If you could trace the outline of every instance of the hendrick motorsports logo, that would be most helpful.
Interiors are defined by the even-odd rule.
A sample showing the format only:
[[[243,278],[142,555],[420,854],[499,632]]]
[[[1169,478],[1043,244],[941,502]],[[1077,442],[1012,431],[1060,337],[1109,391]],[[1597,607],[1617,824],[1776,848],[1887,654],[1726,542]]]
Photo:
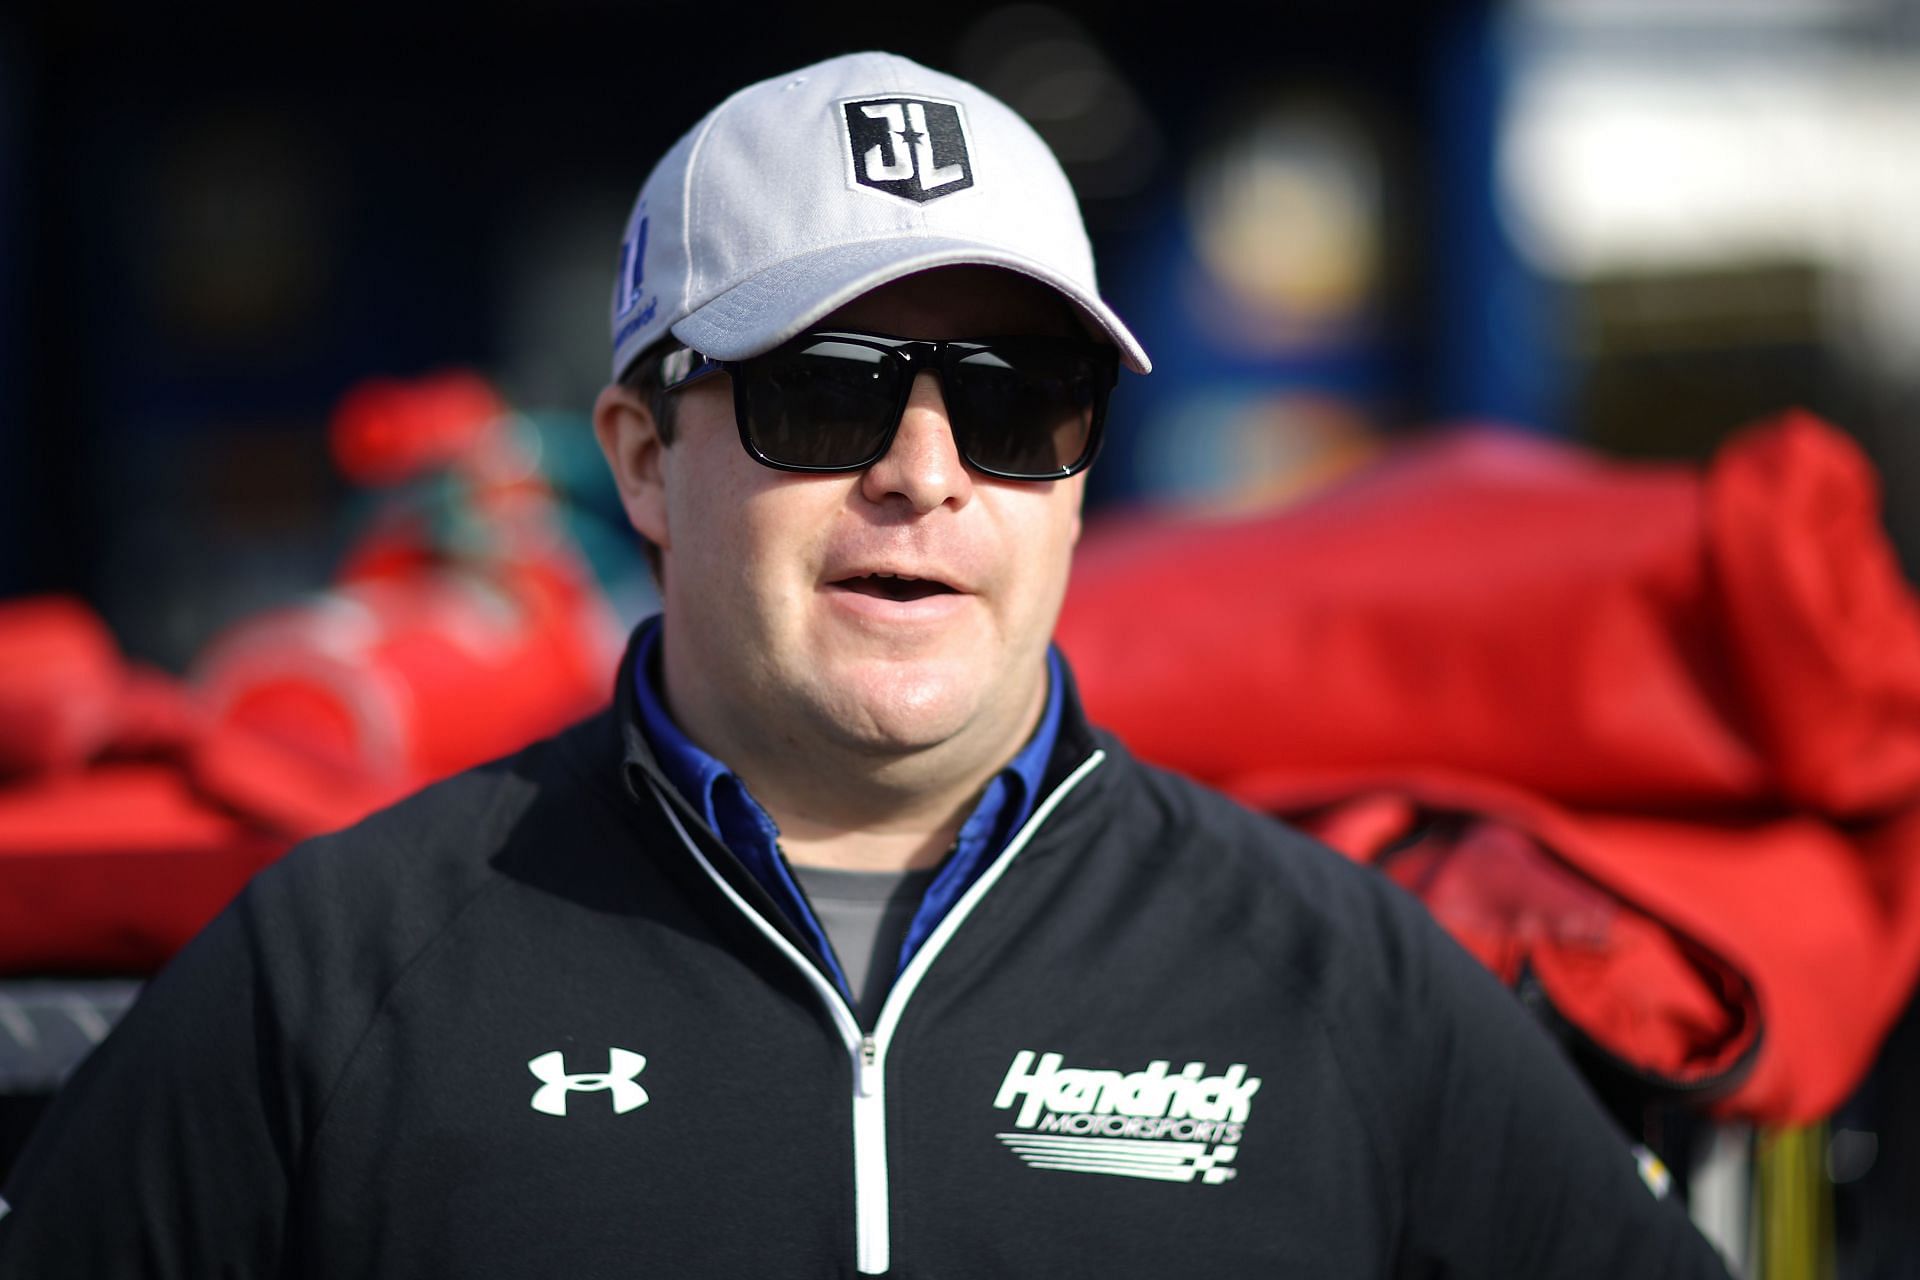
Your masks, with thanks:
[[[1179,1074],[1169,1074],[1170,1061],[1156,1060],[1138,1072],[1063,1068],[1063,1055],[1022,1050],[1015,1056],[993,1105],[1003,1111],[1021,1103],[1014,1121],[1018,1131],[995,1135],[1032,1167],[1191,1183],[1219,1184],[1232,1178],[1236,1170],[1226,1166],[1234,1160],[1260,1079],[1247,1076],[1245,1064],[1231,1064],[1223,1074],[1208,1076],[1204,1062],[1189,1062]]]

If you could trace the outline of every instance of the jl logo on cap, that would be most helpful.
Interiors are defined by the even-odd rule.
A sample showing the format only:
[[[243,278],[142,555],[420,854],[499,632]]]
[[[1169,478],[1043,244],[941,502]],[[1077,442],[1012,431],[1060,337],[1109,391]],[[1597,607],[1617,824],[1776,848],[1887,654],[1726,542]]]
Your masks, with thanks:
[[[842,106],[854,178],[858,184],[921,203],[973,186],[973,181],[963,116],[958,104],[928,99],[895,98],[845,102]]]

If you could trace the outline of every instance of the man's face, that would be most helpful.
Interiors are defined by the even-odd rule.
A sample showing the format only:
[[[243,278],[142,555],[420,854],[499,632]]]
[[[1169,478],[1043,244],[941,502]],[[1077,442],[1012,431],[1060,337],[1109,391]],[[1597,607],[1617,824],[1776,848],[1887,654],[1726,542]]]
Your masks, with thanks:
[[[888,454],[864,472],[811,476],[775,471],[751,460],[738,440],[728,379],[714,378],[680,392],[673,442],[660,456],[668,693],[676,713],[695,733],[718,726],[723,743],[749,735],[777,751],[821,745],[886,759],[952,743],[959,755],[1013,751],[1034,723],[1044,691],[1044,654],[1064,593],[1072,548],[1078,536],[1084,476],[1049,482],[1005,482],[970,471],[958,456],[938,381],[922,372]],[[821,325],[931,340],[1075,331],[1065,306],[1050,289],[1012,273],[966,266],[925,273],[879,288],[834,313]]]

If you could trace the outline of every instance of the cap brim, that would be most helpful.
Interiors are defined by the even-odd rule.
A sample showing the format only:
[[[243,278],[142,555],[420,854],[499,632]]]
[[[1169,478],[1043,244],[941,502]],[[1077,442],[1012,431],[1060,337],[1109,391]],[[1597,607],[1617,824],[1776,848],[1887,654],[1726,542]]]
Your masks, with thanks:
[[[916,272],[949,265],[986,265],[1025,274],[1059,292],[1117,347],[1126,366],[1141,375],[1151,371],[1151,360],[1125,325],[1096,295],[1069,279],[1024,256],[962,239],[913,236],[835,245],[781,263],[725,291],[670,327],[675,338],[717,360],[739,360],[761,354],[800,334],[826,316],[870,290]]]

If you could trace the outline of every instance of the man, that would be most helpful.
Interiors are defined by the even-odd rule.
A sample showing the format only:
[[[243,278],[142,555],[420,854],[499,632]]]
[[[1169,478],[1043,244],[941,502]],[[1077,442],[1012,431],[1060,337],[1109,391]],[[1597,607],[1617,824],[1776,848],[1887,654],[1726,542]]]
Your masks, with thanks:
[[[1072,193],[1045,146],[1007,108],[968,85],[888,55],[865,53],[746,88],[704,119],[654,170],[630,219],[614,300],[615,383],[598,399],[595,426],[631,520],[657,552],[665,610],[635,635],[609,714],[298,851],[264,874],[171,966],[61,1098],[7,1193],[0,1272],[11,1275],[1040,1275],[1587,1276],[1723,1274],[1680,1210],[1644,1186],[1631,1156],[1513,1001],[1386,882],[1266,820],[1137,762],[1081,718],[1063,662],[1047,648],[1079,525],[1081,488],[1119,362],[1146,373],[1147,357],[1099,297]]]

